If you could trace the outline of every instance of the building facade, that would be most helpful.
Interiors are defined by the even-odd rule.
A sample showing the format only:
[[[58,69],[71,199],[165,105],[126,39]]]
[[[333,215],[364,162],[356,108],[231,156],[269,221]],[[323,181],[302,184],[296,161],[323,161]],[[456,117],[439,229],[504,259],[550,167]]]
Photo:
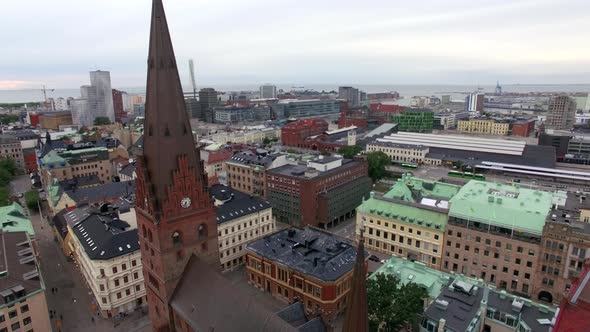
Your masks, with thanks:
[[[465,111],[468,112],[476,112],[480,113],[483,112],[484,108],[484,99],[485,95],[479,92],[475,92],[465,97]]]
[[[124,106],[124,95],[126,95],[125,91],[121,91],[114,89],[112,89],[112,97],[113,101],[114,117],[115,121],[120,123],[125,116],[126,114]]]
[[[323,119],[312,119],[300,120],[293,122],[289,123],[281,128],[281,140],[284,145],[299,147],[303,145],[306,138],[311,137],[309,136],[319,135],[327,131],[329,126],[327,122]]]
[[[549,102],[548,113],[547,118],[545,123],[545,127],[549,129],[566,130],[570,130],[573,126],[575,122],[576,106],[575,99],[566,95],[562,95],[560,96],[556,96],[551,98]]]
[[[301,301],[304,305],[307,313],[320,315],[327,320],[333,319],[347,307],[347,295],[350,290],[354,264],[356,257],[356,248],[335,235],[308,227],[303,229],[289,228],[250,243],[246,245],[246,263],[249,284],[260,289],[285,302]]]
[[[301,118],[328,117],[333,117],[335,118],[339,116],[341,108],[341,101],[337,100],[307,99],[284,99],[273,105],[272,106],[272,110],[276,119]]]
[[[237,153],[226,161],[227,181],[230,187],[245,193],[263,198],[267,197],[266,175],[269,170],[287,164],[286,155],[273,155],[253,153],[249,151]]]
[[[94,175],[98,177],[102,183],[106,183],[111,182],[113,176],[109,159],[109,152],[107,148],[103,147],[94,147],[85,149],[62,151],[53,150],[48,153],[39,160],[42,180],[45,185],[51,183],[53,179],[60,181],[67,180]]]
[[[535,125],[536,121],[533,119],[529,119],[531,120],[518,120],[515,122],[511,124],[511,135],[513,136],[528,137],[535,132]]]
[[[267,171],[267,198],[273,206],[273,211],[278,221],[301,227],[308,225],[325,228],[334,226],[343,221],[354,216],[356,207],[361,203],[363,196],[367,198],[372,184],[368,174],[367,162],[361,160],[352,160],[321,156],[314,160],[309,160],[306,165],[287,165],[275,168]]]
[[[276,86],[267,84],[263,85],[261,85],[259,89],[260,98],[277,98],[277,90]]]
[[[449,201],[459,190],[460,186],[437,182],[432,182],[412,177],[406,174],[384,195],[377,195],[371,192],[371,197],[360,205],[357,209],[356,227],[358,235],[362,226],[362,218],[366,219],[365,224],[366,230],[365,235],[367,248],[412,261],[417,261],[436,269],[440,269],[442,262],[445,231],[447,227],[447,216],[449,205]]]
[[[507,186],[498,183],[470,180],[450,201],[449,219],[445,237],[442,271],[451,271],[475,278],[479,278],[502,289],[528,297],[532,295],[537,276],[538,260],[541,247],[542,233],[546,218],[552,205],[552,197],[549,193],[530,189]]]
[[[372,152],[379,151],[385,153],[390,158],[392,162],[399,163],[410,163],[416,165],[426,163],[427,155],[429,151],[429,148],[421,145],[411,145],[374,141],[367,144],[366,148],[367,152]]]
[[[359,89],[353,87],[347,86],[341,86],[338,90],[338,98],[346,101],[349,107],[356,107],[360,105],[360,93]]]
[[[201,120],[211,123],[214,121],[214,117],[213,108],[218,105],[218,93],[215,89],[211,88],[204,88],[199,90],[199,102],[201,109]]]
[[[15,137],[11,135],[2,134],[0,137],[0,158],[8,159],[12,159],[14,161],[17,168],[23,170],[25,169],[25,162],[21,142]]]
[[[72,120],[74,124],[86,126],[92,126],[96,117],[105,117],[109,119],[111,123],[115,121],[115,116],[113,104],[113,93],[111,88],[110,71],[90,71],[90,85],[81,86],[81,98],[72,100]]]
[[[245,263],[246,247],[248,243],[275,232],[276,230],[276,223],[272,215],[272,207],[268,202],[245,194],[222,185],[215,185],[211,187],[211,192],[216,208],[218,227],[219,257],[222,271],[226,271],[231,270]]]
[[[415,109],[407,109],[402,112],[398,114],[392,115],[392,122],[398,125],[398,131],[427,133],[432,132],[434,120],[434,114],[431,110]]]
[[[61,111],[59,112],[49,112],[43,113],[39,115],[39,124],[40,128],[45,129],[59,130],[61,126],[73,125],[72,119],[72,115],[71,111]]]
[[[121,219],[116,211],[102,207],[98,208],[92,206],[73,210],[65,214],[69,234],[66,246],[77,263],[87,285],[92,292],[103,317],[110,318],[116,315],[132,312],[137,308],[146,305],[146,293],[142,268],[142,262],[139,245],[134,211],[129,211],[129,216],[133,217],[133,225]],[[109,231],[104,232],[107,226]]]
[[[458,121],[457,126],[457,130],[462,133],[481,134],[488,135],[507,136],[510,132],[510,124],[506,122],[498,122],[494,120],[473,119],[469,120],[462,120]]]

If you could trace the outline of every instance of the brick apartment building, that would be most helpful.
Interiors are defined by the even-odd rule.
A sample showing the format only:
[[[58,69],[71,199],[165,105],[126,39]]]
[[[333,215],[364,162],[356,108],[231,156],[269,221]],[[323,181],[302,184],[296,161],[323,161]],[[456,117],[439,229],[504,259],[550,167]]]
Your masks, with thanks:
[[[543,227],[552,204],[552,197],[550,193],[530,189],[508,186],[497,183],[471,180],[450,200],[449,216],[443,251],[443,261],[442,270],[447,272],[451,271],[480,279],[514,293],[530,297],[537,279],[538,260],[541,247]]]
[[[325,120],[318,118],[313,119],[308,119],[295,121],[287,124],[281,130],[281,140],[284,145],[298,147],[302,147],[306,138],[312,136],[321,134],[328,130],[329,125]]]
[[[368,175],[368,167],[366,161],[319,156],[318,158],[308,161],[306,165],[286,165],[267,171],[267,199],[271,202],[277,221],[288,223],[300,227],[309,225],[321,227],[331,227],[345,220],[354,216],[355,209],[361,202],[363,197],[368,197],[372,183]]]
[[[113,107],[114,109],[115,121],[120,123],[125,116],[126,114],[124,110],[123,100],[123,96],[124,92],[114,89],[112,89]]]
[[[251,285],[261,289],[286,302],[302,301],[307,314],[320,314],[326,321],[331,319],[343,312],[347,304],[347,295],[350,289],[356,255],[356,248],[335,235],[316,229],[307,227],[303,229],[288,228],[250,243],[246,247],[246,258],[248,281]]]
[[[531,120],[519,120],[513,123],[512,124],[511,135],[514,136],[518,136],[527,137],[534,133],[535,127],[535,122],[537,122],[533,119],[529,119]]]
[[[345,103],[343,103],[341,113],[338,122],[339,128],[343,128],[353,126],[364,129],[373,129],[384,123],[391,123],[393,115],[401,112],[405,109],[404,106],[383,104],[375,103],[377,104],[372,104],[368,107],[355,107],[351,108]]]

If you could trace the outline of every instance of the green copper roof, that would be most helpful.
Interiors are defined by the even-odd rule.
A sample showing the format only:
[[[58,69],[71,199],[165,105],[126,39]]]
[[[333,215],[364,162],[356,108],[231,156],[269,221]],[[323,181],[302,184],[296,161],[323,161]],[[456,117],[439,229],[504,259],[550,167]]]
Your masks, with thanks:
[[[47,190],[49,195],[49,199],[51,200],[52,205],[56,205],[60,198],[62,194],[62,192],[57,180],[58,179],[53,179],[53,181],[49,186],[48,184]]]
[[[450,201],[449,216],[458,217],[471,221],[476,221],[534,234],[541,234],[548,214],[552,205],[552,195],[546,192],[496,183],[474,180],[470,180]]]
[[[31,221],[24,215],[24,210],[18,203],[14,202],[11,205],[0,207],[0,222],[2,227],[2,231],[9,232],[15,232],[22,231],[27,232],[29,236],[34,236],[35,234]]]
[[[387,219],[403,223],[430,228],[442,231],[446,228],[447,220],[447,215],[445,210],[409,202],[398,201],[380,196],[376,196],[371,192],[371,198],[365,201],[357,208],[357,212],[369,216],[373,215],[383,219]]]
[[[459,191],[461,187],[456,185],[440,182],[431,181],[414,177],[409,174],[403,174],[392,187],[390,191],[383,196],[385,197],[398,199],[413,202],[417,202],[417,198],[422,197],[437,198],[445,200],[449,200]]]
[[[62,158],[57,152],[53,150],[48,153],[41,159],[42,161],[42,166],[45,168],[52,167],[50,168],[57,167],[63,167],[67,165],[69,165],[66,159]]]
[[[383,274],[396,276],[404,285],[411,282],[415,283],[424,287],[427,291],[431,299],[436,299],[443,289],[449,284],[450,278],[449,274],[426,267],[423,263],[410,261],[404,258],[393,257],[386,262],[368,278],[375,279],[376,275],[381,273]]]

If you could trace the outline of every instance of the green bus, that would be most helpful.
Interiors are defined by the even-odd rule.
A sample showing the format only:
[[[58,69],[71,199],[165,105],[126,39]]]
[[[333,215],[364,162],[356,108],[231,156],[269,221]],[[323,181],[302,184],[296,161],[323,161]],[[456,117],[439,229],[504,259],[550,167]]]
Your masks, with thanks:
[[[413,170],[417,169],[417,165],[410,164],[404,163],[402,163],[401,166],[402,168],[409,169],[415,169]]]
[[[464,172],[454,171],[450,171],[449,173],[448,171],[448,176],[452,177],[456,177],[468,179],[485,180],[485,176],[481,174],[478,174],[470,172]]]

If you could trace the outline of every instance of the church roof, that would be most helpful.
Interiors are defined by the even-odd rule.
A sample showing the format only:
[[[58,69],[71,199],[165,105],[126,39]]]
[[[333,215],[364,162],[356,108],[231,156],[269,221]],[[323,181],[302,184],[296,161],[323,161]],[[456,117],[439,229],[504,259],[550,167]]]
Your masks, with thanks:
[[[351,283],[351,288],[348,295],[349,299],[349,304],[346,311],[345,320],[343,328],[343,332],[368,332],[368,304],[366,282],[365,256],[363,230],[361,230],[361,234]]]
[[[267,331],[271,332],[298,331],[298,329],[258,302],[258,298],[242,288],[236,287],[227,279],[193,254],[189,260],[182,277],[170,301],[170,305],[177,314],[182,317],[194,331]]]
[[[196,151],[190,124],[185,107],[185,103],[172,44],[164,10],[161,0],[153,1],[149,47],[146,101],[146,116],[143,143],[143,156],[148,180],[153,191],[156,209],[160,210],[168,195],[168,189],[173,183],[173,171],[178,169],[178,158],[183,155],[187,157],[188,167],[197,172],[197,179],[202,178],[203,173]]]

